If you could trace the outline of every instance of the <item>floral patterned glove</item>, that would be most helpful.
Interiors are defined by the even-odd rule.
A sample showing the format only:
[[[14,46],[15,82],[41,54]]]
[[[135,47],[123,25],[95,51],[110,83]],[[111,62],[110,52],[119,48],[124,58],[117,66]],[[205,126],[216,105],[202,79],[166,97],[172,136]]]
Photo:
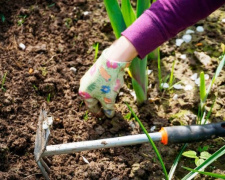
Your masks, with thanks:
[[[90,111],[97,116],[101,116],[103,108],[104,113],[107,117],[111,118],[115,115],[114,106],[116,97],[118,93],[124,82],[123,78],[124,72],[124,68],[128,67],[131,63],[124,62],[120,62],[110,61],[106,56],[107,48],[93,65],[85,74],[81,79],[80,82],[79,95],[83,98],[86,105]],[[100,108],[100,104],[102,107],[102,109]]]

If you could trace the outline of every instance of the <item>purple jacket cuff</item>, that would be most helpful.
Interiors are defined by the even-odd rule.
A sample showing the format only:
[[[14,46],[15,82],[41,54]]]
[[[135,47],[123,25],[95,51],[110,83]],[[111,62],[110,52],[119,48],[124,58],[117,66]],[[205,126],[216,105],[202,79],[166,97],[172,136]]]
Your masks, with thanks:
[[[143,13],[135,22],[122,33],[134,46],[138,52],[139,57],[143,58],[150,52],[162,44],[166,41],[173,37],[178,33],[189,26],[206,17],[215,10],[224,4],[225,0],[159,0],[152,4],[150,8]]]

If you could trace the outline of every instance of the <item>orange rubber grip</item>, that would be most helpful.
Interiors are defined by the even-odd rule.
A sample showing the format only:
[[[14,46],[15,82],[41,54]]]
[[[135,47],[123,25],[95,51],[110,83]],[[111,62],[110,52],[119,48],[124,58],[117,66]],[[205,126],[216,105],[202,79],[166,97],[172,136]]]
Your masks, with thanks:
[[[161,142],[162,143],[165,145],[169,144],[168,143],[168,135],[166,130],[163,126],[159,132],[161,132],[162,135]]]

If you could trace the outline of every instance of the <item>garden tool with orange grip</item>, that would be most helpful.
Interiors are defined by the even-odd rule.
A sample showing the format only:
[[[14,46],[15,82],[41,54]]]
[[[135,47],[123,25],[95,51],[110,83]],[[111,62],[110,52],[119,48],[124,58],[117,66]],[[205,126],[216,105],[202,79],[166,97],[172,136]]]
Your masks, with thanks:
[[[95,140],[76,142],[69,143],[65,144],[51,145],[47,145],[50,134],[50,127],[53,122],[53,118],[47,116],[47,112],[45,110],[41,110],[38,122],[38,126],[36,135],[34,155],[35,155],[35,159],[45,179],[49,179],[48,172],[49,174],[50,170],[48,166],[43,159],[44,157],[49,156],[55,155],[72,153],[90,150],[123,146],[140,144],[148,142],[148,137],[144,134],[132,135],[126,136]],[[218,137],[225,137],[225,120],[224,122],[201,125],[177,126],[167,127],[163,127],[159,132],[149,133],[149,134],[153,141],[160,141],[164,144],[179,143],[187,143],[205,140]]]

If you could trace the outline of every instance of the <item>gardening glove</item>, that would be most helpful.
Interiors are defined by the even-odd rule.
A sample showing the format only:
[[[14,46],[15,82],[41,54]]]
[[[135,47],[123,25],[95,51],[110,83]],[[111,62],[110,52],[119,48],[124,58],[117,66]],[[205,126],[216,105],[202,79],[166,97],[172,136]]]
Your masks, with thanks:
[[[80,82],[79,94],[83,99],[90,112],[97,116],[102,116],[102,108],[104,113],[107,117],[112,118],[115,113],[114,106],[116,97],[120,89],[124,83],[124,78],[123,80],[124,73],[124,69],[131,64],[126,62],[121,62],[111,61],[107,56],[106,58],[107,48],[93,65],[85,74],[81,79]],[[100,104],[102,107],[101,109]]]

